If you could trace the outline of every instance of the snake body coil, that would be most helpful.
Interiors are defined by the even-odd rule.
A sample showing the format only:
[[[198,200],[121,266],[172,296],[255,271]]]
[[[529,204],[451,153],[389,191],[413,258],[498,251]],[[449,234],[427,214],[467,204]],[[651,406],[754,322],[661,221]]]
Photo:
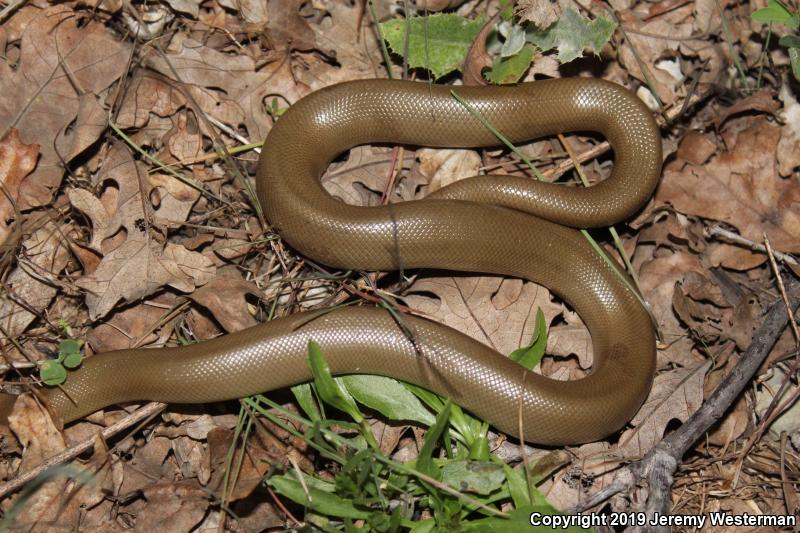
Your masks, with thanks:
[[[465,335],[426,320],[405,316],[419,350],[387,312],[376,309],[352,308],[337,310],[310,321],[298,314],[195,345],[178,348],[121,350],[87,358],[81,369],[70,374],[63,388],[43,392],[49,406],[67,423],[110,404],[139,400],[197,403],[231,399],[307,381],[307,340],[319,342],[334,373],[375,373],[409,381],[448,397],[508,433],[518,435],[520,415],[526,440],[546,444],[569,444],[597,440],[620,428],[639,408],[651,385],[655,361],[655,339],[649,316],[618,274],[573,227],[602,227],[630,216],[652,195],[661,170],[660,134],[648,110],[635,96],[615,84],[591,79],[561,79],[504,87],[450,87],[382,80],[349,82],[317,91],[292,106],[269,133],[257,172],[258,195],[269,221],[287,243],[314,260],[341,269],[387,270],[428,267],[514,276],[540,282],[573,306],[587,325],[593,341],[594,364],[591,375],[578,381],[558,382],[530,372]],[[565,131],[597,131],[607,137],[615,152],[614,168],[609,179],[589,188],[572,188],[512,177],[482,176],[457,182],[420,201],[368,208],[345,205],[327,194],[318,180],[334,157],[359,144],[382,142],[445,147],[497,146],[498,140],[449,93],[453,89],[513,143]]]

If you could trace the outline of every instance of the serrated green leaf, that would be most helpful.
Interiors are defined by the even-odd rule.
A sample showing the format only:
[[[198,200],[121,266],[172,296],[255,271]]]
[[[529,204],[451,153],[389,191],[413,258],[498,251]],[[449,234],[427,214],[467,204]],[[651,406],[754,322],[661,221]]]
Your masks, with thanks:
[[[505,480],[505,474],[501,466],[492,462],[474,461],[455,461],[445,464],[441,469],[441,480],[461,492],[467,492],[487,496],[500,488]]]
[[[356,508],[352,502],[337,495],[329,492],[320,490],[313,486],[307,484],[308,494],[294,475],[289,473],[279,476],[274,476],[266,482],[282,495],[301,505],[321,514],[345,518],[364,519],[370,516],[369,512]]]
[[[62,362],[63,366],[69,369],[74,369],[80,366],[82,362],[83,358],[80,353],[71,353],[63,356]]]
[[[314,378],[314,383],[321,400],[347,414],[358,423],[361,423],[365,418],[358,408],[354,400],[341,385],[338,381],[333,379],[328,365],[325,359],[320,346],[314,340],[309,340],[308,347],[309,354],[308,359],[308,363]]]
[[[411,68],[427,68],[436,79],[461,68],[469,49],[484,23],[484,19],[480,17],[473,21],[452,13],[440,13],[432,15],[411,17],[409,21],[410,29],[408,43],[408,63]],[[393,52],[402,56],[405,48],[406,19],[395,19],[380,24],[385,39]]]
[[[342,382],[350,393],[356,400],[369,407],[376,410],[391,420],[400,420],[415,421],[430,426],[435,422],[435,418],[405,386],[396,380],[382,376],[370,375],[348,375],[341,378]]]
[[[540,308],[537,308],[535,323],[535,327],[532,340],[529,346],[520,348],[512,352],[509,357],[526,368],[531,369],[535,367],[541,360],[546,350],[548,336],[547,327],[544,315]]]
[[[41,366],[39,371],[41,380],[47,385],[54,386],[62,384],[66,380],[67,372],[63,365],[59,361],[53,360],[46,360]]]
[[[770,23],[782,24],[790,27],[794,29],[798,29],[798,19],[797,14],[793,14],[787,7],[777,0],[769,0],[767,7],[758,10],[752,13],[751,18],[755,21],[769,24]]]
[[[554,48],[558,49],[557,59],[563,64],[581,57],[585,48],[590,48],[597,54],[602,47],[610,38],[616,27],[615,23],[603,17],[599,17],[591,22],[571,8],[567,8],[558,20],[544,31],[531,31],[527,38],[544,52]]]
[[[504,59],[496,59],[494,64],[487,77],[490,82],[497,84],[512,84],[518,82],[524,75],[532,63],[534,56],[534,47],[529,45],[524,47],[514,56]]]

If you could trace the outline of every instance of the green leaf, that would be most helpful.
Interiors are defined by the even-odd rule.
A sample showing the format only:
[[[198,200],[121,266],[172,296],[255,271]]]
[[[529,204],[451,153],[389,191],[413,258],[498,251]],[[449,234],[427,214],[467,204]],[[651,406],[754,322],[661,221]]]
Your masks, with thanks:
[[[779,44],[787,48],[800,48],[800,37],[793,35],[785,35],[779,39]]]
[[[59,361],[53,360],[46,360],[41,366],[39,370],[41,380],[47,385],[54,386],[62,384],[66,380],[67,372],[63,365]]]
[[[490,82],[497,84],[512,84],[518,82],[524,75],[532,63],[534,55],[534,46],[527,45],[520,50],[517,54],[505,59],[496,59],[494,64],[487,77]]]
[[[489,444],[488,438],[484,435],[480,435],[475,438],[470,447],[469,454],[469,459],[479,461],[488,461],[490,457]]]
[[[599,17],[592,21],[584,18],[573,9],[569,8],[563,12],[559,20],[543,31],[534,31],[529,34],[529,40],[543,51],[547,51],[554,48],[558,49],[558,60],[563,64],[582,56],[584,48],[591,47],[596,54],[610,38],[616,27],[615,23],[603,17]]]
[[[539,363],[545,352],[548,337],[547,326],[544,315],[540,308],[537,308],[535,323],[535,327],[531,344],[527,347],[520,348],[511,353],[509,357],[526,368],[531,369]]]
[[[416,466],[417,470],[435,479],[440,479],[440,471],[433,460],[433,453],[439,438],[447,427],[452,403],[448,400],[444,407],[437,417],[435,422],[426,433],[423,444],[416,462]]]
[[[356,400],[369,407],[376,410],[391,420],[402,420],[415,421],[430,426],[435,422],[435,418],[405,386],[396,380],[382,376],[370,375],[349,375],[341,378],[342,382],[350,393]]]
[[[311,421],[320,421],[322,418],[317,404],[314,397],[310,383],[305,383],[291,387],[291,390],[300,406]]]
[[[782,24],[794,29],[798,28],[799,21],[796,13],[792,13],[784,4],[777,0],[769,0],[767,7],[758,10],[752,13],[751,18],[755,21],[769,24],[770,23]]]
[[[358,408],[354,400],[341,385],[338,381],[334,380],[320,347],[315,341],[309,340],[308,346],[309,352],[308,363],[314,377],[314,383],[320,397],[323,401],[347,414],[358,423],[361,423],[365,418]]]
[[[313,486],[307,484],[308,495],[294,474],[287,473],[280,476],[274,476],[266,482],[279,493],[295,502],[321,514],[345,518],[362,519],[369,517],[369,512],[356,508],[352,502],[337,495],[326,491],[320,490]]]
[[[444,465],[441,469],[441,480],[461,492],[467,492],[487,496],[500,488],[505,480],[505,475],[502,466],[491,462],[473,461],[455,461]]]
[[[62,362],[63,366],[69,369],[74,369],[80,366],[82,362],[83,358],[80,353],[72,353],[64,355]]]
[[[472,21],[453,13],[440,13],[434,15],[413,17],[409,19],[410,29],[408,43],[408,63],[411,68],[427,68],[436,79],[455,70],[460,69],[473,42],[484,23],[482,16]],[[386,41],[393,52],[402,56],[405,48],[406,19],[395,19],[380,24]]]
[[[515,509],[509,513],[509,518],[493,517],[472,521],[463,524],[462,532],[503,533],[511,531],[525,531],[533,533],[541,533],[555,531],[550,527],[540,526],[536,527],[532,527],[530,523],[530,514],[536,512],[542,514],[560,514],[556,512],[540,506],[528,506]],[[565,529],[557,529],[560,531],[574,533],[585,531],[593,531],[572,526]]]
[[[793,74],[796,79],[800,82],[800,48],[793,48],[788,49],[789,56]]]
[[[508,486],[509,492],[516,508],[520,508],[525,506],[529,506],[531,502],[528,486],[523,469],[514,469],[506,464],[502,464]]]
[[[436,524],[435,519],[431,518],[418,522],[411,529],[408,533],[430,533],[435,528]]]
[[[59,355],[78,354],[80,353],[81,344],[82,344],[79,340],[73,339],[65,339],[60,341],[59,346]]]

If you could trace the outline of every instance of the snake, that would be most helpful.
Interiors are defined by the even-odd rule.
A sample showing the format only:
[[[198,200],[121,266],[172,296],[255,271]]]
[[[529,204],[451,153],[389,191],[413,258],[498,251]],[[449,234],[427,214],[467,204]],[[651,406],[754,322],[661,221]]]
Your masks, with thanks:
[[[660,132],[651,112],[635,94],[616,83],[592,78],[562,78],[499,86],[450,86],[402,80],[359,80],[327,86],[299,99],[275,122],[265,141],[256,172],[256,194],[272,230],[302,256],[333,269],[373,271],[420,269],[481,273],[529,280],[546,287],[579,315],[590,333],[593,362],[590,372],[579,379],[560,381],[535,373],[477,340],[426,318],[390,312],[377,306],[346,306],[324,313],[300,312],[188,346],[126,349],[92,355],[58,387],[40,389],[38,395],[62,424],[71,422],[112,404],[147,401],[190,404],[230,400],[306,382],[313,378],[308,363],[309,339],[320,344],[332,374],[376,374],[411,383],[448,398],[505,433],[541,445],[570,445],[603,439],[626,425],[645,401],[655,375],[656,339],[652,319],[623,269],[580,230],[608,226],[634,216],[653,194],[660,176],[662,153]],[[591,132],[604,136],[613,150],[613,166],[608,177],[586,188],[506,175],[480,175],[451,183],[418,200],[367,207],[346,204],[325,191],[320,179],[333,161],[351,148],[369,143],[450,148],[484,148],[500,146],[498,132],[512,144],[567,132]],[[0,421],[8,417],[14,396],[2,395]]]

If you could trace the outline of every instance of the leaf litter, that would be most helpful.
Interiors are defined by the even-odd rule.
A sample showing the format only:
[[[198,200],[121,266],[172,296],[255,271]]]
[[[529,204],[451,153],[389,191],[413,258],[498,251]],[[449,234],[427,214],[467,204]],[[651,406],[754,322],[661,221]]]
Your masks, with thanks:
[[[522,280],[428,272],[372,276],[331,272],[305,262],[261,223],[240,177],[253,175],[258,146],[285,109],[307,93],[339,81],[388,76],[370,7],[331,0],[204,3],[174,0],[150,10],[141,4],[30,3],[8,14],[0,27],[0,283],[0,341],[7,378],[55,355],[63,338],[86,339],[86,355],[120,348],[178,346],[234,332],[300,309],[329,307],[358,296],[408,309],[453,327],[507,354],[531,341],[539,308],[548,326],[548,353],[537,370],[556,379],[576,379],[591,369],[591,342],[579,318],[543,288]],[[649,398],[628,426],[607,440],[575,448],[537,483],[539,492],[560,510],[570,508],[613,481],[617,464],[639,457],[690,416],[737,363],[775,294],[773,273],[758,246],[767,235],[774,250],[796,257],[800,247],[800,111],[791,72],[792,48],[766,46],[767,28],[749,15],[767,2],[723,4],[706,0],[649,3],[615,0],[616,17],[595,4],[518,2],[516,15],[478,47],[486,80],[599,74],[635,90],[665,120],[665,171],[655,198],[632,224],[618,227],[660,334],[657,375]],[[266,414],[230,404],[169,412],[106,442],[96,437],[98,429],[122,419],[137,406],[112,406],[62,431],[30,396],[22,396],[9,434],[2,432],[3,479],[8,481],[81,441],[91,440],[92,453],[67,461],[67,469],[27,499],[4,494],[3,511],[15,511],[18,525],[44,531],[56,521],[92,530],[259,531],[290,527],[317,519],[264,479],[277,472],[324,492],[338,486],[362,505],[375,504],[354,490],[350,473],[314,450],[298,417],[311,415],[287,400]],[[673,488],[673,508],[682,513],[718,510],[783,514],[797,512],[800,433],[795,410],[787,410],[735,468],[734,454],[764,421],[765,407],[786,378],[797,348],[788,332],[779,342],[753,384],[685,460]],[[329,168],[322,182],[333,196],[357,206],[416,200],[453,181],[488,171],[530,175],[508,151],[383,147],[356,147]],[[412,20],[408,63],[417,77],[456,79],[479,28],[508,3],[429,5],[451,11],[426,18],[422,8]],[[364,388],[363,403],[373,402],[370,430],[384,455],[407,460],[426,452],[424,429],[439,412],[413,403],[413,412],[370,398],[371,385],[358,377],[350,386]],[[444,480],[474,496],[506,488],[488,482],[500,472],[479,462],[450,462]],[[402,77],[405,23],[396,4],[380,1],[373,4],[388,42],[391,76]],[[572,185],[576,180],[559,142],[539,140],[520,147],[548,177]],[[571,135],[565,140],[580,154],[596,151],[585,167],[592,182],[608,175],[610,158],[594,137]],[[483,435],[469,415],[455,411],[451,419],[459,445]],[[350,438],[359,432],[338,420],[333,433]],[[776,428],[785,432],[789,443],[776,455]],[[362,527],[385,528],[359,513],[353,520]],[[609,508],[629,511],[630,501],[614,498]],[[734,243],[710,229],[722,228],[742,238]],[[488,431],[489,442],[500,450],[505,437]],[[435,519],[430,507],[414,516],[419,522]],[[526,448],[531,457],[542,461],[548,451]],[[524,473],[517,454],[510,465]]]

